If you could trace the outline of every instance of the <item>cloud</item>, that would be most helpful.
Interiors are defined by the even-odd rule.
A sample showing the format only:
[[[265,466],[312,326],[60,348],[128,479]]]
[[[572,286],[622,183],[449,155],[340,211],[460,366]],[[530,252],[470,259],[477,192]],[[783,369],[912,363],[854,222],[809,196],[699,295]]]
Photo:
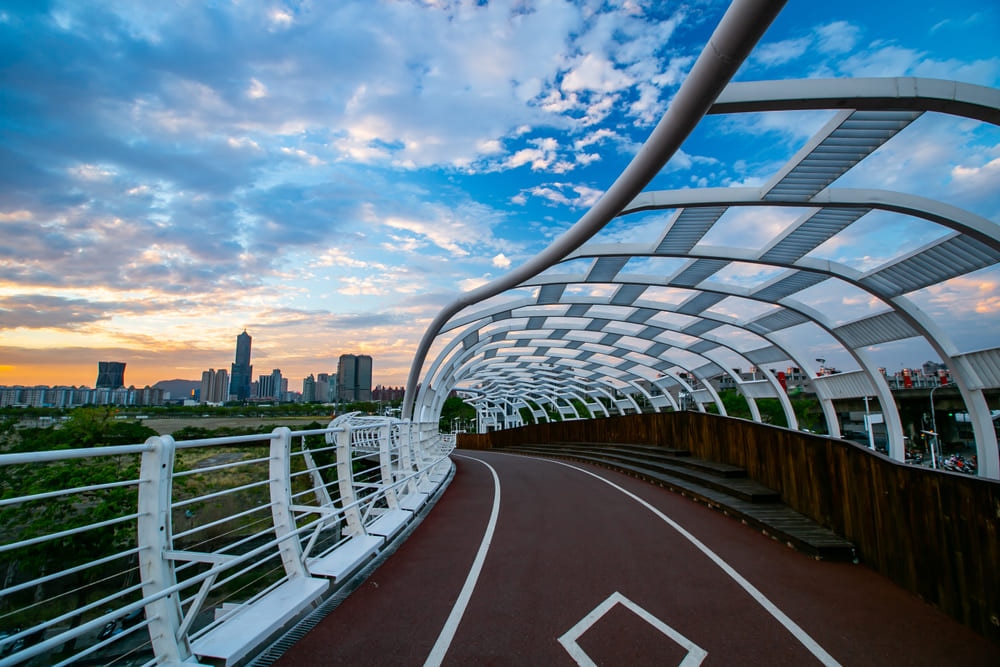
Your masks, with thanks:
[[[716,14],[693,5],[675,11],[663,3],[456,3],[347,1],[332,3],[145,3],[52,1],[6,8],[0,54],[5,64],[0,151],[0,290],[5,326],[17,320],[20,332],[46,333],[47,346],[78,345],[56,334],[69,330],[103,350],[140,350],[159,338],[224,350],[213,366],[229,361],[233,326],[254,325],[267,332],[277,367],[280,346],[328,351],[331,315],[375,308],[396,320],[381,323],[370,341],[353,329],[345,345],[386,345],[405,367],[405,346],[461,283],[536,251],[595,201],[635,153],[691,66]],[[884,39],[890,28],[850,20],[804,23],[800,16],[789,33],[762,49],[747,75],[797,68],[808,75],[882,72],[994,82],[1000,69],[996,56],[952,58],[914,38]],[[822,114],[788,114],[712,124],[726,152],[686,143],[657,185],[754,183],[824,119]],[[983,193],[995,175],[996,153],[983,148],[956,160],[956,152],[912,142],[911,167],[933,158],[951,166],[951,189],[984,216],[996,214],[995,198]],[[744,144],[736,132],[763,132],[758,144]],[[957,22],[934,27],[941,37],[963,28]],[[727,150],[741,153],[741,165],[729,160]],[[972,130],[967,147],[983,133]]]
[[[847,53],[854,49],[860,35],[860,28],[846,21],[836,21],[825,25],[818,26],[815,30],[815,35],[817,39],[817,47],[821,53],[837,55]]]
[[[20,295],[0,296],[0,330],[18,329],[77,328],[82,324],[100,321],[107,319],[109,310],[121,308],[123,304],[100,303],[81,298],[74,299],[36,294],[32,295],[18,294]]]
[[[514,199],[515,203],[527,203],[528,195],[542,200],[552,205],[568,206],[574,208],[588,208],[594,205],[604,192],[582,184],[572,184],[556,182],[537,186],[524,190]]]
[[[753,52],[754,60],[766,67],[771,67],[784,64],[801,57],[807,50],[810,45],[811,41],[808,37],[801,38],[763,44]]]

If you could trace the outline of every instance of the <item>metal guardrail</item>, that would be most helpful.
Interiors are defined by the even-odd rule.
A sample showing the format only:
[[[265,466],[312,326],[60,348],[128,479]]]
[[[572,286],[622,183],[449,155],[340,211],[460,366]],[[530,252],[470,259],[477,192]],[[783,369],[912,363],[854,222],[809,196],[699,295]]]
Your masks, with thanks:
[[[204,660],[216,665],[244,662],[279,630],[314,607],[387,545],[449,476],[454,440],[440,434],[436,425],[352,414],[341,416],[322,429],[292,431],[283,427],[266,434],[175,442],[170,436],[151,437],[143,444],[0,455],[0,667],[18,664],[166,664]]]

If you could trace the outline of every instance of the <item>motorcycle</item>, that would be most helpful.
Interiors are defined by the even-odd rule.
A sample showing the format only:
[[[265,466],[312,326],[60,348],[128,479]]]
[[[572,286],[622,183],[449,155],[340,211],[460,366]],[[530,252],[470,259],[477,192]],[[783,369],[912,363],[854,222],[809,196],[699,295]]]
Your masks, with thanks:
[[[120,633],[142,621],[145,617],[144,608],[139,608],[121,617],[112,620],[105,624],[105,625],[98,634],[98,639],[103,640]]]

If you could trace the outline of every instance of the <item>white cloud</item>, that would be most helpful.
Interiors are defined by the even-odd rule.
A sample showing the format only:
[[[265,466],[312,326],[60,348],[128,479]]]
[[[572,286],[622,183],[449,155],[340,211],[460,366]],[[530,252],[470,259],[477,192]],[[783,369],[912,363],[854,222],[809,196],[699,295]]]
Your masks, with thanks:
[[[254,99],[261,99],[267,97],[268,93],[266,86],[263,84],[256,78],[252,78],[249,86],[246,92],[247,97]]]
[[[268,18],[273,29],[284,29],[290,27],[294,21],[294,17],[287,9],[281,8],[274,8],[269,11]]]
[[[459,289],[463,292],[471,291],[480,287],[490,282],[491,278],[487,277],[476,277],[460,280],[458,284]]]
[[[341,279],[344,286],[336,290],[338,293],[347,296],[381,296],[387,294],[387,290],[371,278],[346,277]]]
[[[625,73],[616,69],[612,63],[600,54],[587,54],[575,64],[564,77],[561,86],[564,91],[574,92],[587,91],[595,91],[605,93],[613,92],[629,86],[633,83],[632,79]]]
[[[561,183],[557,182],[533,187],[522,191],[517,198],[516,203],[523,203],[527,201],[527,196],[530,195],[556,205],[567,206],[575,208],[589,208],[593,206],[604,192],[586,185]]]
[[[301,160],[314,167],[323,165],[325,162],[318,157],[307,152],[301,149],[297,149],[282,147],[281,152],[285,154]]]
[[[952,169],[952,176],[954,184],[963,190],[977,190],[983,188],[995,188],[1000,181],[1000,158],[996,158],[985,164],[980,166],[955,165]]]
[[[492,263],[495,267],[503,269],[508,269],[511,265],[511,260],[502,253],[498,253],[492,260]]]
[[[807,36],[783,41],[762,44],[753,51],[752,58],[757,62],[767,67],[771,67],[784,64],[801,57],[809,48],[811,41]]]

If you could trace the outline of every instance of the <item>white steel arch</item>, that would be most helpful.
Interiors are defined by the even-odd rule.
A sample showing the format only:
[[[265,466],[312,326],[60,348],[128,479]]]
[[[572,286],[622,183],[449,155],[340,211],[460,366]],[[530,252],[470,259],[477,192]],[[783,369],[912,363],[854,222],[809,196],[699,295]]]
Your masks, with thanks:
[[[708,401],[725,410],[708,379],[728,372],[759,421],[755,398],[778,396],[792,426],[795,412],[772,376],[764,382],[743,382],[725,367],[722,352],[757,366],[786,359],[808,369],[814,354],[808,344],[781,339],[800,325],[813,327],[833,341],[858,369],[813,380],[831,435],[839,435],[834,400],[876,396],[885,417],[893,457],[903,460],[904,429],[888,383],[868,350],[914,338],[925,342],[948,367],[970,415],[982,475],[1000,479],[997,441],[985,391],[1000,388],[1000,348],[965,350],[911,296],[962,277],[1000,266],[1000,224],[960,207],[908,193],[837,186],[843,177],[927,113],[946,114],[1000,126],[1000,91],[958,82],[912,78],[745,82],[724,85],[782,3],[741,0],[732,5],[668,111],[635,160],[593,208],[548,249],[509,274],[456,300],[440,313],[422,339],[408,382],[403,416],[434,417],[447,393],[459,385],[483,388],[487,400],[530,394],[557,407],[566,396],[592,400],[597,386],[609,387],[614,408],[640,409],[633,395],[655,410],[679,407],[671,388],[695,395],[698,410]],[[755,113],[789,110],[833,110],[829,121],[761,187],[711,188],[640,192],[704,115]],[[824,256],[819,249],[884,214],[922,225],[930,240],[919,247],[894,253],[878,266],[856,266]],[[720,246],[708,240],[732,213],[766,208],[800,209],[799,217],[761,245]],[[848,321],[812,306],[805,295],[827,286],[855,290],[870,297],[873,309]],[[648,225],[639,240],[607,242],[592,238],[615,219],[675,212],[662,226]],[[773,272],[768,280],[748,287],[727,283],[724,276],[738,266]],[[764,314],[725,318],[714,309],[725,301],[767,304]],[[675,260],[681,263],[663,274],[641,274],[628,266],[642,261]],[[531,289],[535,296],[477,309],[470,308],[506,291]],[[723,332],[731,329],[765,342],[751,350],[727,343]],[[658,288],[686,294],[680,303],[661,303],[651,293]],[[423,366],[431,345],[452,336],[425,374]],[[683,327],[664,326],[655,319],[665,313],[689,318]],[[583,297],[573,292],[599,285],[607,288],[607,295]],[[582,331],[599,338],[575,340]],[[669,338],[668,332],[686,337],[681,343]]]

